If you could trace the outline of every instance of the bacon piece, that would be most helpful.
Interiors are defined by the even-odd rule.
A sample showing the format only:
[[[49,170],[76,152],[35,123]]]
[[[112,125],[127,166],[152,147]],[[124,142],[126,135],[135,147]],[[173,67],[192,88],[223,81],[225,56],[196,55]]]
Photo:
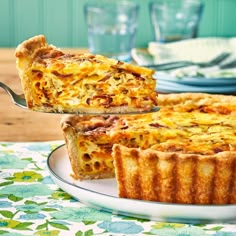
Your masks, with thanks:
[[[52,75],[53,74],[58,77],[60,78],[64,78],[71,77],[73,74],[72,73],[68,74],[60,74],[60,73],[56,71],[52,71]]]

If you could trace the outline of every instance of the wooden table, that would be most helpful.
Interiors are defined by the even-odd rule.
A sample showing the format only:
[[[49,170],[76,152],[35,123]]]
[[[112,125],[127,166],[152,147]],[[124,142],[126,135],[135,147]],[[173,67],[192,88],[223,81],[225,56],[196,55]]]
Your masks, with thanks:
[[[60,140],[64,139],[60,127],[60,122],[62,115],[54,114],[39,113],[23,109],[13,104],[8,94],[0,87],[0,141],[39,141]],[[15,50],[14,48],[0,48],[0,81],[8,85],[11,89],[17,93],[23,93],[20,80],[17,72],[15,58],[14,54]],[[85,49],[67,49],[64,51],[73,52],[85,52]]]

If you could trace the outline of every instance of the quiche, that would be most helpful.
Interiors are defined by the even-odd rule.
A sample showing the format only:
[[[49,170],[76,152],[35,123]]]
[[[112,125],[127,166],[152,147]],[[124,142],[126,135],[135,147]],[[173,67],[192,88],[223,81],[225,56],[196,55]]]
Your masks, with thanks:
[[[156,81],[153,77],[154,70],[137,66],[113,59],[110,59],[100,55],[84,54],[68,54],[63,52],[54,46],[47,43],[45,36],[39,35],[26,40],[19,45],[15,51],[17,67],[22,84],[28,108],[36,111],[49,112],[74,113],[112,113],[135,112],[149,111],[157,107]]]
[[[158,94],[159,112],[139,115],[119,116],[83,116],[77,115],[65,116],[60,120],[73,172],[72,176],[76,179],[116,178],[120,197],[163,202],[194,204],[236,204],[236,96],[214,95],[198,93],[185,93],[181,94]]]

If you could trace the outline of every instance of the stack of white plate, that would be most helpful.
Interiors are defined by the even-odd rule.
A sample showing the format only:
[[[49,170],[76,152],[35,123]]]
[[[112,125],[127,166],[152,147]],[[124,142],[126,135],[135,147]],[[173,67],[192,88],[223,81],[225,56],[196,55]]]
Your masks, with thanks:
[[[155,73],[155,77],[157,80],[157,90],[158,92],[169,93],[192,92],[201,92],[205,93],[222,94],[236,94],[236,77],[220,78],[213,78],[181,77],[182,78],[173,77],[168,74],[164,72],[157,72]]]

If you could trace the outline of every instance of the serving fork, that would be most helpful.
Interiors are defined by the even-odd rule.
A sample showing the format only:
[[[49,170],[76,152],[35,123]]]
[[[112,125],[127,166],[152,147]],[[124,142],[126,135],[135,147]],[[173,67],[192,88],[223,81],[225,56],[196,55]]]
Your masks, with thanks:
[[[14,104],[22,108],[28,109],[25,98],[24,94],[17,94],[9,87],[5,84],[0,81],[0,87],[2,87],[8,94],[11,98]],[[139,111],[120,113],[111,112],[109,113],[86,113],[64,112],[46,112],[49,113],[68,114],[74,114],[91,115],[97,115],[95,116],[102,115],[127,115],[138,114],[151,113],[156,112],[160,110],[160,107],[155,107],[148,111]]]
[[[24,94],[16,94],[11,88],[4,84],[5,83],[0,82],[0,87],[1,87],[8,93],[12,100],[14,104],[18,106],[23,108],[27,108],[26,102]]]
[[[218,65],[228,58],[228,57],[232,54],[228,52],[224,52],[222,53],[211,60],[207,62],[201,62],[183,61],[178,61],[166,63],[158,64],[143,65],[146,67],[152,68],[158,71],[161,71],[175,69],[184,67],[191,66],[195,65],[200,67],[203,68],[214,66]],[[220,66],[220,69],[222,66],[222,69],[231,68],[235,66],[236,66],[236,61],[233,62],[235,63],[228,63],[224,65]]]

